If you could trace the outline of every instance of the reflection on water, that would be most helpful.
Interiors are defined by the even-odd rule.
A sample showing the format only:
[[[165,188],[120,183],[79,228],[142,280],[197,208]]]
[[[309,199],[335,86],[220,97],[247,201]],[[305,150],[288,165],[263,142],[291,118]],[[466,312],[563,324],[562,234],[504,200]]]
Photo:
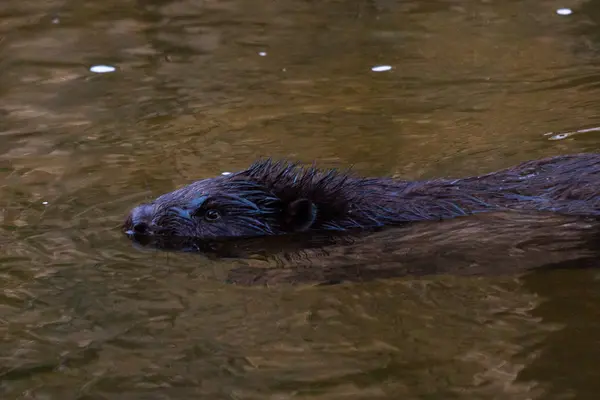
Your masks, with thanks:
[[[158,399],[417,398],[586,398],[598,392],[598,283],[596,270],[559,270],[529,274],[435,275],[420,278],[400,277],[327,286],[276,284],[250,286],[228,283],[234,273],[260,261],[250,258],[219,260],[191,254],[145,252],[134,249],[118,229],[131,205],[197,178],[242,169],[259,156],[286,157],[332,166],[353,166],[359,174],[415,178],[483,173],[530,158],[598,149],[598,74],[600,3],[595,0],[557,4],[533,1],[492,2],[364,0],[351,2],[146,0],[102,2],[3,0],[0,5],[0,242],[2,246],[0,308],[0,388],[3,399],[57,399],[80,398]],[[511,270],[522,260],[535,264],[548,254],[530,255],[513,251],[484,265]],[[367,270],[386,258],[382,252],[362,254],[356,267]],[[552,141],[544,133],[584,130],[589,131]],[[489,253],[474,247],[470,260],[482,262]],[[89,69],[96,65],[114,66],[115,72],[97,74]],[[326,260],[309,256],[305,262],[325,267]],[[556,13],[561,6],[573,9],[569,16]],[[412,249],[425,242],[417,235]],[[450,266],[440,256],[437,266]]]

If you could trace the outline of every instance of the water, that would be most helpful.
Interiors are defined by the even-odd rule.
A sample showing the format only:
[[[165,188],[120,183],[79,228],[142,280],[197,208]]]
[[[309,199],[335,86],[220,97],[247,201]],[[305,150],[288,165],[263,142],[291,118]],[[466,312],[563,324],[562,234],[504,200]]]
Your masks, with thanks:
[[[118,228],[130,206],[195,179],[244,168],[259,156],[287,157],[332,166],[353,166],[360,174],[415,178],[483,173],[527,159],[598,149],[600,75],[598,71],[600,1],[565,2],[527,1],[284,1],[108,0],[100,2],[57,0],[3,0],[0,6],[0,241],[2,248],[0,263],[0,391],[3,399],[395,399],[399,398],[516,399],[592,398],[600,390],[598,301],[600,285],[597,271],[555,271],[543,274],[469,277],[445,276],[396,279],[330,286],[297,285],[245,286],[226,284],[227,273],[237,264],[190,255],[143,252],[132,248]],[[114,66],[114,72],[93,73],[92,66]],[[572,14],[556,13],[561,7],[572,9]]]

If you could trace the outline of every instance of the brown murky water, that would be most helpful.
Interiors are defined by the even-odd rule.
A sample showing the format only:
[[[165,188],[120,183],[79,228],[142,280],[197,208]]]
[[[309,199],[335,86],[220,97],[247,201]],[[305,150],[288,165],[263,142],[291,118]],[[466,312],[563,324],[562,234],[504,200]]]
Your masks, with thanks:
[[[137,202],[198,178],[243,168],[259,156],[287,157],[329,166],[355,165],[355,171],[371,175],[400,175],[410,178],[481,173],[540,156],[597,150],[600,136],[594,131],[557,140],[543,134],[598,126],[600,101],[600,1],[439,1],[373,0],[369,1],[123,0],[2,0],[0,7],[0,239],[0,394],[3,399],[535,399],[595,398],[600,389],[600,283],[597,271],[562,271],[526,276],[404,278],[329,286],[237,286],[224,282],[230,263],[197,256],[136,251],[117,229],[128,209]],[[89,70],[96,63],[117,67],[114,73],[96,74]],[[572,16],[556,14],[559,7],[573,8]],[[372,72],[375,65],[392,65],[390,71]]]

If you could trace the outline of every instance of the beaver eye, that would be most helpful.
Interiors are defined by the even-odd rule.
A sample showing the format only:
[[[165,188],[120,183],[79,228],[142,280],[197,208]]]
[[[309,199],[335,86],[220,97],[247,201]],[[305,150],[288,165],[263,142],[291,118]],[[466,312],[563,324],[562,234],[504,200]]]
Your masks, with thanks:
[[[210,209],[209,210],[208,209],[204,215],[204,218],[208,221],[212,222],[218,220],[221,216],[218,210]]]

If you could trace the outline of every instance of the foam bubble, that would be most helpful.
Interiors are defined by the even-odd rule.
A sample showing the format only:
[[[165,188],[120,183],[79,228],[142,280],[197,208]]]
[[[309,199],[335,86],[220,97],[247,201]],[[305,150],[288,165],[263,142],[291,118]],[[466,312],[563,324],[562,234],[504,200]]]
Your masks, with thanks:
[[[373,66],[371,69],[372,71],[377,72],[383,72],[388,71],[392,69],[392,66],[388,65],[380,65],[376,66]]]
[[[90,66],[90,71],[96,73],[106,73],[115,72],[116,70],[116,68],[112,66],[106,65],[95,65],[91,67]]]

